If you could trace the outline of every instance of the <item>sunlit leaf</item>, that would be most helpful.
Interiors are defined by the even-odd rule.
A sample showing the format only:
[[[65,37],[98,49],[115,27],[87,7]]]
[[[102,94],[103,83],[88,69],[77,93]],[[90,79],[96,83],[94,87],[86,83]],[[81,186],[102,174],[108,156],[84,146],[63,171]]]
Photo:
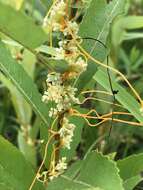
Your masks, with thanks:
[[[25,47],[29,49],[33,49],[39,46],[44,42],[47,40],[47,36],[41,28],[34,23],[34,21],[22,13],[22,12],[14,10],[13,8],[0,2],[0,32],[4,33],[7,36],[11,38],[19,43]],[[33,34],[34,32],[34,36]]]
[[[12,145],[6,140],[4,138],[0,137],[0,179],[0,189],[3,189],[5,185],[8,188],[5,190],[16,190],[20,188],[22,190],[26,190],[29,188],[33,178],[34,178],[34,172],[30,164],[26,161],[21,153]],[[36,184],[33,189],[34,190],[42,190],[44,189],[41,184],[37,183]]]

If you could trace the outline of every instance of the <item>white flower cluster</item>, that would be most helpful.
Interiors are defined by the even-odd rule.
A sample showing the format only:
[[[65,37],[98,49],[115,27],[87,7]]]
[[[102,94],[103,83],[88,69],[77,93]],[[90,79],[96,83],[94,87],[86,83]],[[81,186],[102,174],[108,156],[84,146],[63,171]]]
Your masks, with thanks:
[[[54,59],[58,60],[62,60],[62,59],[66,60],[69,64],[69,66],[73,69],[71,77],[76,77],[86,70],[87,66],[87,64],[85,60],[80,56],[80,52],[77,47],[75,42],[73,39],[69,40],[68,37],[71,36],[70,32],[72,32],[72,33],[76,39],[80,39],[80,37],[78,35],[79,28],[78,24],[74,21],[67,21],[65,24],[64,19],[64,18],[66,15],[66,2],[65,4],[64,0],[58,0],[53,6],[49,15],[45,17],[43,24],[44,26],[48,26],[52,28],[52,31],[57,31],[62,32],[65,37],[66,38],[61,41],[59,41],[59,48],[56,48],[57,53],[56,54],[54,58]],[[70,31],[69,29],[70,27]]]
[[[51,172],[49,174],[50,177],[48,178],[51,180],[53,180],[53,178],[57,177],[64,172],[65,169],[67,169],[66,157],[62,157],[59,161],[55,167],[53,162],[53,168]]]
[[[42,100],[46,103],[50,101],[54,103],[49,113],[49,117],[54,117],[59,115],[71,109],[72,104],[80,104],[79,100],[76,96],[77,89],[70,85],[71,81],[77,77],[83,72],[87,69],[87,63],[81,54],[76,44],[75,40],[76,39],[81,39],[78,35],[79,25],[74,21],[66,21],[65,16],[66,18],[66,4],[64,0],[55,0],[55,1],[51,9],[50,14],[47,15],[44,20],[43,26],[48,27],[54,32],[59,32],[63,34],[63,39],[58,42],[58,46],[56,49],[56,54],[53,58],[57,60],[65,60],[69,66],[69,70],[63,74],[54,72],[55,73],[48,73],[46,82],[47,84],[47,88],[43,95]],[[64,148],[70,149],[70,147],[74,133],[75,125],[69,122],[68,118],[64,114],[60,128],[58,132],[60,137],[61,146]],[[52,164],[53,165],[52,169],[49,174],[51,181],[55,177],[59,176],[67,167],[67,165],[65,162],[66,158],[62,158],[55,166],[54,160]],[[74,40],[71,36],[73,35],[75,39]]]
[[[59,46],[61,46],[57,49],[59,49],[59,54],[57,54],[57,57],[60,57],[61,59],[65,59],[69,65],[69,67],[71,71],[72,75],[70,75],[74,78],[78,76],[83,72],[86,71],[87,67],[87,62],[80,55],[80,51],[79,51],[77,46],[74,40],[72,39],[70,40],[64,40],[59,42]],[[72,32],[77,39],[79,39],[79,36],[77,35],[78,31],[78,25],[74,22],[72,26],[70,22],[70,28]],[[68,30],[69,25],[63,32],[67,35],[71,35],[70,34]],[[77,25],[77,27],[75,30],[75,25]]]
[[[80,55],[80,51],[79,51],[75,42],[73,39],[69,40],[65,40],[64,38],[64,40],[59,42],[59,56],[57,54],[57,57],[61,57],[59,58],[63,59],[63,56],[66,61],[67,61],[72,72],[72,76],[73,78],[78,76],[87,69],[87,64],[85,60]],[[80,39],[80,37],[78,35],[78,30],[79,28],[77,23],[69,21],[67,24],[68,26],[64,28],[63,33],[65,37],[71,35],[70,32],[72,32],[75,37],[75,38]],[[70,28],[70,31],[68,30]]]
[[[87,65],[85,61],[82,57],[79,57],[76,62],[72,62],[69,64],[71,68],[71,70],[75,71],[75,73],[81,73],[85,71],[86,71]]]
[[[63,123],[62,127],[59,131],[60,136],[62,141],[62,146],[66,148],[70,149],[70,144],[72,141],[73,133],[76,126],[73,124],[68,122],[70,121],[65,117],[63,119]]]
[[[55,170],[60,172],[61,173],[66,169],[67,169],[66,157],[62,157],[61,161],[60,159],[55,168]]]
[[[61,24],[63,16],[65,16],[65,13],[66,5],[64,1],[65,0],[60,0],[56,1],[56,2],[52,8],[51,12],[50,10],[50,15],[46,16],[44,19],[43,25],[44,27],[49,26],[47,27],[52,27],[53,32],[54,31],[58,31],[61,30],[62,24]]]
[[[61,74],[57,73],[50,73],[52,74],[48,74],[46,82],[47,82],[47,89],[44,93],[42,100],[47,103],[47,102],[51,101],[55,103],[56,105],[56,107],[50,109],[49,115],[50,117],[55,116],[59,113],[65,111],[69,109],[73,103],[79,103],[79,99],[75,97],[75,95],[76,91],[78,90],[70,85],[63,85],[62,77]]]
[[[76,37],[80,37],[78,36],[79,26],[78,25],[75,21],[71,22],[73,21],[68,21],[67,25],[68,24],[68,27],[66,27],[64,28],[63,32],[64,36],[66,36],[70,34],[69,31],[69,29],[67,28],[69,27],[72,32],[75,36]]]

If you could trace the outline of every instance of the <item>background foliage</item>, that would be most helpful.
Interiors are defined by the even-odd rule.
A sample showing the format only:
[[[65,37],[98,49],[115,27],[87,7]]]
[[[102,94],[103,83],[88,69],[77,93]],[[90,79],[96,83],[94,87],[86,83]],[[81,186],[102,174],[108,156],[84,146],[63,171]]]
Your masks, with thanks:
[[[28,190],[43,156],[44,146],[48,138],[48,130],[51,120],[48,115],[50,104],[46,105],[40,100],[46,87],[45,82],[47,73],[51,69],[62,72],[68,67],[64,62],[58,63],[54,61],[50,61],[47,54],[54,53],[53,49],[49,49],[49,34],[42,29],[42,25],[43,19],[52,4],[52,0],[0,0],[0,108],[0,189],[7,190]],[[97,128],[88,126],[82,118],[71,118],[71,121],[77,125],[70,151],[62,151],[61,155],[66,156],[69,162],[69,169],[62,175],[48,184],[48,187],[37,181],[33,189],[42,190],[119,190],[138,190],[143,188],[142,180],[143,162],[143,128],[127,124],[114,122],[110,137],[109,133],[111,121],[101,125]],[[106,64],[106,58],[109,53],[109,64],[123,73],[143,98],[143,90],[142,85],[143,81],[142,70],[143,56],[142,52],[143,44],[143,0],[114,0],[110,1],[100,0],[91,0],[83,5],[78,1],[74,3],[72,8],[73,12],[78,10],[81,13],[78,19],[80,31],[79,34],[83,37],[90,37],[95,38],[105,43],[108,48],[106,50],[100,43],[90,40],[84,40],[82,45],[92,56]],[[125,120],[143,122],[143,117],[140,112],[140,106],[138,101],[134,97],[131,91],[120,76],[117,76],[116,73],[110,72],[113,88],[119,91],[116,98],[119,103],[135,117],[132,119],[128,116],[122,116],[121,119]],[[101,90],[105,89],[110,92],[111,91],[106,69],[101,68],[90,61],[88,63],[88,70],[81,75],[76,85],[78,89],[79,97],[83,98],[80,93],[84,90],[95,88]],[[111,109],[111,105],[98,101],[93,102],[89,101],[81,107],[76,108],[86,113],[90,109],[96,107],[99,113],[105,114]],[[101,98],[107,101],[113,101],[106,95],[95,94],[97,99]],[[48,167],[49,159],[47,156],[45,167]],[[116,111],[122,111],[122,108],[116,108]],[[40,144],[40,140],[44,140],[44,144]],[[94,47],[94,51],[91,51],[91,47]]]

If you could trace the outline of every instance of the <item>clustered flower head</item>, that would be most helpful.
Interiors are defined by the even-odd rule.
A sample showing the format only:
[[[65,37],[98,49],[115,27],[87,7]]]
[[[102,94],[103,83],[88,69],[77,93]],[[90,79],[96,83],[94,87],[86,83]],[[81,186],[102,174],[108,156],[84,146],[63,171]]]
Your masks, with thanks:
[[[49,179],[52,180],[56,177],[57,177],[64,172],[65,169],[67,169],[66,157],[62,157],[56,165],[57,166],[53,165],[56,163],[52,163],[53,167],[50,173],[49,174],[50,178],[49,176]]]
[[[74,130],[76,126],[73,124],[68,122],[70,121],[65,117],[63,119],[63,123],[62,127],[59,131],[59,132],[62,142],[63,147],[70,149],[70,144],[71,144],[74,131]]]
[[[65,13],[66,5],[64,1],[65,0],[58,0],[60,1],[56,1],[56,2],[52,8],[51,12],[50,10],[50,15],[46,16],[44,19],[43,26],[53,27],[52,28],[53,31],[58,31],[60,30],[62,25],[61,24],[63,17],[64,15],[65,17],[66,11]]]
[[[77,73],[81,73],[85,71],[86,71],[87,65],[85,61],[82,57],[79,57],[76,62],[72,62],[69,64],[72,70],[73,70]]]
[[[77,89],[68,84],[66,85],[64,85],[62,79],[62,75],[58,73],[50,73],[52,74],[48,74],[46,82],[47,82],[47,90],[45,91],[43,96],[42,99],[44,102],[48,102],[50,101],[55,103],[55,107],[52,107],[49,113],[49,117],[56,116],[58,113],[63,112],[67,110],[70,109],[71,105],[74,103],[79,103],[79,99],[75,97],[75,92],[76,94]]]
[[[86,60],[81,57],[80,52],[77,47],[74,39],[71,38],[70,40],[68,39],[72,31],[72,33],[76,39],[80,39],[80,37],[78,34],[79,28],[78,24],[74,21],[67,21],[66,23],[64,19],[66,15],[66,2],[65,4],[64,0],[57,0],[55,4],[53,6],[51,10],[50,14],[45,17],[43,24],[44,27],[48,27],[52,28],[52,31],[55,32],[60,32],[64,35],[64,39],[58,42],[59,47],[56,48],[56,54],[53,59],[60,60],[64,59],[69,65],[73,70],[70,76],[74,78],[78,76],[83,72],[86,70],[87,66]],[[70,31],[69,29],[70,27]]]

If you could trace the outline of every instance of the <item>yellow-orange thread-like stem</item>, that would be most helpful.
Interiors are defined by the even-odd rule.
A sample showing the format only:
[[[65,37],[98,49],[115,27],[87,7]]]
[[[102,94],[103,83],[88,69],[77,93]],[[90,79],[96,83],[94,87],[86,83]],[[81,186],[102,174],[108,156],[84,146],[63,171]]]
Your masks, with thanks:
[[[117,115],[124,115],[133,116],[133,114],[126,112],[112,112],[102,115],[103,119],[105,117],[111,116],[112,114]]]
[[[47,155],[47,153],[48,147],[51,141],[55,135],[56,134],[54,134],[50,136],[48,141],[47,142],[45,146],[44,155],[43,159],[39,167],[33,180],[29,188],[29,190],[33,190],[32,189],[36,181],[37,177],[41,170],[45,162]],[[55,124],[55,123],[57,119],[56,117],[52,124],[51,129],[52,129]]]
[[[82,91],[81,94],[94,93],[99,93],[108,95],[113,96],[113,94],[106,91],[96,90],[89,90],[85,91]]]
[[[47,152],[49,144],[50,143],[52,139],[55,135],[52,135],[49,139],[47,143],[46,144],[44,154],[44,156],[41,164],[37,171],[37,172],[29,188],[29,190],[33,190],[32,189],[36,181],[37,177],[41,170],[45,162],[47,156]]]
[[[115,104],[113,105],[120,107],[124,107],[122,105],[110,102],[99,98],[91,97],[87,97],[89,98],[85,98],[81,103],[78,104],[84,104],[86,101],[91,100],[96,100],[97,101],[106,103],[111,105]]]
[[[91,111],[86,114],[82,114],[79,112],[75,110],[74,109],[72,114],[73,116],[82,117],[89,125],[90,126],[97,126],[105,122],[105,121],[109,121],[112,120],[112,118],[106,117],[105,118],[105,114],[103,118],[103,116],[92,116],[88,115],[92,112]],[[128,121],[119,119],[113,119],[114,120],[113,121],[127,124],[139,126],[143,126],[143,123],[133,122]],[[88,120],[89,119],[98,119],[103,120],[98,123],[96,124],[91,124]],[[130,115],[130,114],[122,112],[121,112],[112,112],[116,114],[117,113],[117,114],[120,113],[121,115],[125,114],[123,115]]]
[[[121,76],[128,85],[136,97],[139,101],[141,105],[142,106],[143,106],[143,102],[140,96],[137,92],[133,87],[126,77],[119,71],[114,68],[109,66],[105,64],[104,64],[98,60],[97,60],[88,53],[78,42],[71,30],[70,27],[69,27],[67,22],[65,21],[66,24],[72,37],[75,42],[77,46],[81,51],[81,52],[85,54],[87,58],[91,60],[98,65],[103,66],[101,67],[107,68]]]

